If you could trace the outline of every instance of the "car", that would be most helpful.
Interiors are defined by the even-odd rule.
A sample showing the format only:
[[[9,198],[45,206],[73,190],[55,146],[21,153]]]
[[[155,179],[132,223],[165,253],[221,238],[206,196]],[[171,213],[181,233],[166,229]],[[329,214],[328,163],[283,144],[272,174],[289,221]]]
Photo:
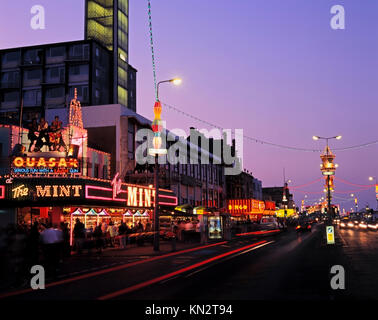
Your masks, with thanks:
[[[347,219],[344,219],[340,221],[339,226],[341,228],[348,228],[348,223],[351,222]],[[351,225],[354,226],[354,225],[355,224]]]
[[[376,221],[368,221],[367,225],[368,229],[373,231],[377,231],[378,227],[378,222]]]
[[[311,228],[311,224],[306,221],[302,221],[304,222],[299,222],[297,226],[296,225],[296,229],[297,233],[301,232],[305,232],[307,231],[311,232],[312,226]]]
[[[279,227],[278,223],[276,218],[271,216],[263,216],[260,221],[260,225],[261,229],[278,229]]]
[[[358,225],[359,229],[363,230],[367,230],[368,229],[368,225],[366,221],[362,220],[361,220]]]
[[[347,228],[355,228],[355,224],[354,221],[350,220],[347,222]]]

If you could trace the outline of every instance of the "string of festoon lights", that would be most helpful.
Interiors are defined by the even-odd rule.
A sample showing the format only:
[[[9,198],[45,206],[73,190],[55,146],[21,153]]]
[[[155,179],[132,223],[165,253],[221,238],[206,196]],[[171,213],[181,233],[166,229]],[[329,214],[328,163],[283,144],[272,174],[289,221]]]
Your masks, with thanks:
[[[294,151],[309,152],[314,152],[319,153],[324,151],[321,149],[316,149],[306,148],[291,146],[275,143],[274,143],[246,135],[242,135],[245,140],[264,145],[266,145],[280,148]],[[200,118],[171,105],[163,102],[162,103],[165,107],[187,117],[214,128],[222,130],[225,129],[208,121]],[[346,151],[358,149],[367,147],[378,144],[378,139],[373,141],[369,142],[347,147],[337,148],[333,148],[334,151]]]
[[[150,41],[150,45],[152,61],[153,77],[155,93],[156,100],[158,99],[157,88],[157,79],[156,72],[155,55],[153,38],[152,23],[151,5],[150,0],[148,0],[148,15],[149,29]]]

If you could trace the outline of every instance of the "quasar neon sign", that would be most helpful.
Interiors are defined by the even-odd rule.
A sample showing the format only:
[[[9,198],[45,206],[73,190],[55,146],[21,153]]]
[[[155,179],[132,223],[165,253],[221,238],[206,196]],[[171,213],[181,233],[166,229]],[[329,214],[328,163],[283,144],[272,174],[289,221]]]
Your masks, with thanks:
[[[15,157],[12,162],[12,169],[13,173],[23,174],[48,173],[56,173],[60,172],[67,173],[79,173],[79,163],[77,159],[71,158],[59,158],[51,157],[47,158],[43,157]]]

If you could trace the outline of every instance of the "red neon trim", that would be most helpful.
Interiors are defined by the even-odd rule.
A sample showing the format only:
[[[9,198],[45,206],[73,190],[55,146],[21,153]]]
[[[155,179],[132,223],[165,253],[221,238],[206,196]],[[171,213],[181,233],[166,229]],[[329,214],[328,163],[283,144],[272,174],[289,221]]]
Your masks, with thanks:
[[[0,195],[0,199],[5,199],[5,186],[3,185],[1,186],[0,187],[1,192]]]
[[[86,185],[85,188],[85,198],[87,199],[91,199],[109,201],[115,201],[124,202],[127,200],[125,199],[115,199],[108,197],[109,198],[97,196],[89,196],[88,192],[90,188],[92,189],[104,191],[108,191],[112,192],[113,190],[109,188]],[[126,193],[126,191],[122,191],[121,193]]]
[[[272,233],[281,231],[279,229],[275,229],[273,230],[267,230],[259,231],[244,233],[236,234],[236,236],[254,235],[265,234]]]
[[[207,259],[203,261],[184,268],[178,270],[156,278],[149,280],[127,288],[105,295],[98,298],[98,300],[105,300],[113,298],[145,287],[161,281],[191,270],[214,261],[233,254],[244,250],[268,242],[266,241],[262,241],[237,249],[233,250],[211,258]]]
[[[74,277],[50,283],[45,285],[45,288],[55,286],[80,280],[100,275],[112,272],[117,271],[131,267],[145,263],[162,259],[168,257],[190,252],[196,251],[215,246],[221,245],[227,243],[227,240],[222,242],[218,242],[213,244],[181,250],[176,252],[172,252],[164,255],[157,256],[147,259],[133,262],[114,267],[92,272],[90,273]],[[22,294],[27,293],[34,291],[34,290],[30,288],[14,292],[11,292],[0,295],[0,299],[8,297]]]

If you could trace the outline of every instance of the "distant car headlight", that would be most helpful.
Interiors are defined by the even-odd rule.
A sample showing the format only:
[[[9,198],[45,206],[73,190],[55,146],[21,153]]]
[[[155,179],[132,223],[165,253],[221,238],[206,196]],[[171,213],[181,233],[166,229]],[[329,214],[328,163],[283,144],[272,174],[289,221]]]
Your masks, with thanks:
[[[345,227],[346,226],[345,223],[341,222],[340,225],[341,227]]]

